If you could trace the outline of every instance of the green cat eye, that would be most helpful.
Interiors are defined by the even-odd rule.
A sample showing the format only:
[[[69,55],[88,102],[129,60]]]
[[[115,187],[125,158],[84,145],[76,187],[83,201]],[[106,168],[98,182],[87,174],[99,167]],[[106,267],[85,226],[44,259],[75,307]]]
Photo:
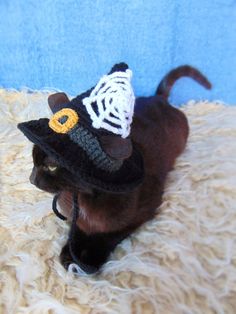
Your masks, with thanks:
[[[46,171],[55,172],[56,171],[58,167],[56,166],[43,166],[43,170]]]
[[[52,172],[56,171],[58,167],[56,166],[48,166],[48,170]]]

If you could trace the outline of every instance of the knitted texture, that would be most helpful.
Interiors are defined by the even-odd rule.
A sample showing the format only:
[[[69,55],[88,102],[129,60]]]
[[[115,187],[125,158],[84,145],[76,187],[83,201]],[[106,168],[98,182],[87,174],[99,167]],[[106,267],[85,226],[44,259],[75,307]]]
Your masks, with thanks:
[[[77,113],[72,109],[68,108],[64,108],[54,114],[52,118],[50,119],[49,123],[49,127],[57,133],[66,133],[74,127],[78,122],[79,118]]]
[[[84,98],[82,102],[85,106],[91,118],[93,127],[97,129],[102,128],[107,130],[115,134],[121,135],[124,139],[130,134],[130,127],[132,120],[134,108],[135,97],[130,83],[131,79],[132,73],[128,68],[125,72],[114,72],[108,75],[102,77],[96,86],[92,91],[89,97]]]
[[[49,127],[57,133],[63,133],[61,134],[67,133],[72,141],[81,146],[88,155],[89,159],[93,161],[96,166],[104,170],[112,172],[118,170],[122,164],[122,160],[116,160],[112,159],[103,151],[97,138],[81,125],[78,125],[79,118],[77,113],[73,109],[65,108],[57,112],[52,117],[49,122]]]
[[[70,130],[68,134],[71,140],[79,145],[85,150],[88,155],[89,159],[92,160],[95,165],[99,168],[110,172],[118,170],[121,166],[123,162],[122,160],[116,160],[109,158],[109,156],[103,151],[97,138],[90,133],[87,129],[80,125],[80,126],[76,125],[72,130]]]
[[[142,156],[134,145],[132,154],[128,159],[119,160],[111,158],[101,146],[99,136],[106,135],[121,136],[124,138],[129,135],[134,109],[134,104],[135,100],[132,88],[130,82],[132,73],[124,62],[113,66],[109,74],[101,78],[101,79],[95,87],[80,95],[65,104],[60,104],[54,107],[54,114],[50,120],[46,119],[41,119],[20,123],[18,127],[30,141],[39,146],[43,151],[54,159],[63,167],[67,168],[72,174],[91,186],[101,190],[120,193],[129,191],[133,189],[142,182],[144,176],[144,172]]]
[[[40,119],[18,124],[18,127],[30,141],[37,145],[49,156],[56,160],[61,166],[67,169],[76,177],[85,182],[90,186],[100,190],[112,192],[116,193],[125,192],[132,190],[142,182],[144,175],[143,160],[141,154],[134,145],[132,155],[124,161],[121,167],[116,171],[110,172],[97,167],[88,157],[88,155],[82,147],[70,139],[69,134],[57,134],[50,129],[48,125],[49,119]]]

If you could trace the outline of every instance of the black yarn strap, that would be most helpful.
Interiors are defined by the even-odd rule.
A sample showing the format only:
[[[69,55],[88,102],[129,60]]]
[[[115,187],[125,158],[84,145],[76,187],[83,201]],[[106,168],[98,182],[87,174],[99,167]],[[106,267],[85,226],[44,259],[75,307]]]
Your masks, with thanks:
[[[76,223],[79,214],[78,197],[78,193],[74,193],[73,196],[73,202],[72,207],[73,205],[72,221],[70,230],[69,235],[68,243],[69,245],[69,249],[74,261],[78,264],[80,262],[77,260],[76,251],[76,245],[79,239],[78,240],[79,233],[78,235],[78,230],[79,230]],[[54,196],[52,204],[52,208],[57,217],[58,217],[63,220],[67,220],[67,218],[58,211],[57,206],[57,201],[60,194],[61,193],[59,193]]]
[[[78,201],[78,195],[79,194],[75,193],[73,195],[73,217],[72,224],[76,224],[76,223],[78,216],[79,212]]]
[[[52,204],[52,208],[57,217],[63,220],[67,220],[67,218],[58,211],[57,206],[57,201],[60,194],[59,192],[58,194],[57,194],[54,196]]]
[[[76,224],[79,212],[78,201],[78,197],[77,193],[74,193],[73,196],[73,209],[72,220],[71,229],[69,235],[69,239],[71,240],[73,238],[77,228],[77,224]]]
[[[70,253],[74,261],[79,265],[80,263],[78,260],[76,253],[77,249],[77,245],[80,241],[80,234],[79,229],[77,225],[77,220],[79,213],[80,209],[78,205],[78,194],[76,193],[74,193],[73,198],[73,212],[71,228],[70,229],[68,242],[69,246]]]

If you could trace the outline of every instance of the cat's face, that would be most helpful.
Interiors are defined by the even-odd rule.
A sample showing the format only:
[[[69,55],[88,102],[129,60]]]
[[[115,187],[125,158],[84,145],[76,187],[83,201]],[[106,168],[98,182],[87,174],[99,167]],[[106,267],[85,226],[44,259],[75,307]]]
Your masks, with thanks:
[[[30,178],[30,182],[40,189],[47,192],[52,193],[56,193],[67,190],[72,192],[80,190],[88,192],[86,187],[82,186],[78,179],[75,180],[74,176],[66,169],[61,167],[55,160],[50,157],[36,145],[34,145],[32,153],[34,166]]]

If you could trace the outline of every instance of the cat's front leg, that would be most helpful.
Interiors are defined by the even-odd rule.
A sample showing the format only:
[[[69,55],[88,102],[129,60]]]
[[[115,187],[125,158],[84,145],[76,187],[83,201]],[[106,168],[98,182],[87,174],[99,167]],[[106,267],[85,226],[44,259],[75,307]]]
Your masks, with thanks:
[[[116,232],[112,233],[98,233],[90,235],[86,234],[77,227],[76,227],[71,234],[66,244],[63,248],[61,252],[60,257],[61,262],[66,269],[68,269],[69,265],[73,263],[77,264],[81,269],[87,273],[91,274],[97,272],[102,265],[106,262],[110,254],[115,248],[124,238],[128,236],[129,232],[125,231]]]

